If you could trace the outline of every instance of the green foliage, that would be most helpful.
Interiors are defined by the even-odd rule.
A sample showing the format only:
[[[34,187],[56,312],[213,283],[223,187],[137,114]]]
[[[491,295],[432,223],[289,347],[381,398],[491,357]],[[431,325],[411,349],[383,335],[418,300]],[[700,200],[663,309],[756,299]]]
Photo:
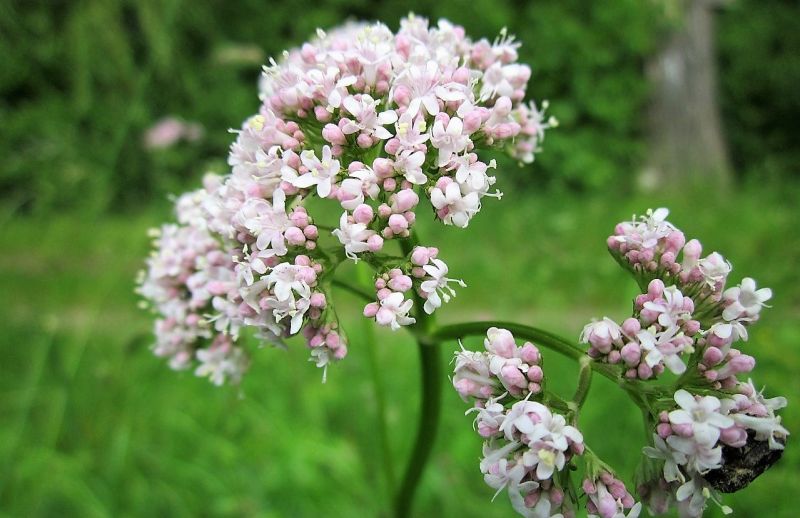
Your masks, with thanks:
[[[380,446],[375,423],[376,401],[372,387],[359,302],[337,291],[337,306],[351,340],[350,356],[330,369],[325,385],[302,343],[295,341],[288,350],[253,349],[254,363],[241,388],[217,388],[189,373],[173,373],[147,349],[152,340],[152,317],[137,308],[132,281],[150,245],[145,229],[164,220],[164,212],[151,210],[134,217],[110,216],[89,227],[80,214],[16,219],[0,218],[0,322],[0,417],[0,508],[4,516],[265,516],[379,516],[388,509],[388,489],[381,481]],[[795,320],[800,308],[800,278],[793,258],[800,254],[797,184],[766,190],[762,186],[731,195],[723,205],[709,205],[705,193],[645,199],[612,194],[596,197],[510,191],[501,203],[491,199],[467,230],[445,229],[424,217],[418,221],[423,238],[440,246],[454,274],[470,286],[438,314],[442,322],[502,318],[545,327],[573,339],[591,317],[628,315],[636,284],[608,258],[603,239],[617,221],[649,206],[671,206],[671,221],[734,261],[734,281],[749,274],[774,290],[773,308],[765,309],[744,350],[759,360],[754,379],[770,395],[787,394],[791,404],[782,414],[785,426],[795,434],[800,428],[799,330]],[[464,413],[465,404],[445,385],[441,428],[416,503],[415,516],[511,516],[510,504],[502,494],[494,503],[477,467],[481,442]],[[402,466],[412,442],[417,412],[419,368],[416,349],[407,334],[374,327],[377,337],[377,361],[386,392],[390,439],[398,468]],[[592,447],[627,475],[638,461],[629,446],[641,440],[640,418],[620,390],[602,378],[596,379],[579,423]],[[741,516],[795,517],[800,451],[790,439],[784,458],[747,489],[724,500]],[[545,352],[549,387],[566,396],[574,391],[575,365]],[[458,345],[444,344],[441,353],[446,359]],[[478,348],[478,339],[465,343]]]
[[[754,172],[761,176],[777,177],[800,174],[800,148],[797,137],[797,122],[800,118],[800,33],[797,29],[797,21],[800,17],[800,3],[792,0],[774,0],[767,2],[755,0],[739,0],[731,3],[721,14],[718,31],[720,51],[721,89],[722,109],[732,158],[740,172]]]
[[[435,19],[445,17],[464,25],[470,36],[494,38],[504,25],[522,41],[522,61],[533,63],[532,97],[552,101],[552,112],[563,124],[546,142],[547,150],[537,168],[536,187],[545,182],[594,187],[632,170],[642,156],[640,113],[647,90],[642,78],[642,61],[653,46],[656,20],[652,6],[635,0],[602,5],[575,1],[460,0],[446,3],[345,0],[322,2],[306,0],[269,6],[260,1],[214,2],[109,0],[105,2],[20,2],[0,5],[0,52],[5,58],[0,74],[0,144],[4,158],[0,170],[0,199],[26,210],[41,212],[79,206],[91,212],[135,207],[147,200],[191,187],[208,167],[223,172],[227,148],[233,138],[227,131],[257,109],[256,86],[260,62],[308,38],[317,27],[332,27],[347,19],[381,19],[394,28],[409,9]],[[144,131],[167,114],[203,123],[207,136],[200,145],[181,144],[170,150],[146,151],[141,144]],[[530,176],[518,173],[518,184],[532,184]],[[224,59],[244,49],[249,58]],[[517,171],[509,160],[504,165]]]

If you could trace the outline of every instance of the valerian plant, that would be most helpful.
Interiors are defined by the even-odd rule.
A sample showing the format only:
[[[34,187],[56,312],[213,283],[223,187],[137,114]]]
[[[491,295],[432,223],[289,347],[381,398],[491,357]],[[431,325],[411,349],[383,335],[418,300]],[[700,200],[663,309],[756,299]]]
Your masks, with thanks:
[[[437,248],[419,243],[414,227],[421,199],[428,198],[435,218],[447,226],[467,227],[487,197],[501,199],[489,150],[504,150],[523,162],[532,162],[547,129],[555,125],[534,102],[524,102],[531,68],[517,62],[518,43],[504,31],[495,41],[468,39],[462,28],[443,20],[432,28],[426,19],[410,15],[395,34],[382,24],[351,24],[317,37],[266,66],[260,85],[261,110],[245,121],[230,149],[228,176],[206,175],[203,188],[177,198],[177,221],[154,231],[155,249],[139,282],[139,291],[156,314],[154,351],[176,369],[191,369],[218,385],[239,382],[249,364],[244,331],[263,342],[283,347],[285,338],[301,334],[325,380],[329,366],[348,355],[348,342],[336,311],[335,292],[344,289],[364,299],[363,316],[393,330],[408,329],[419,346],[422,370],[422,407],[416,443],[393,505],[396,516],[408,515],[416,486],[429,455],[438,419],[442,373],[438,347],[443,341],[485,335],[485,352],[458,351],[452,385],[466,401],[474,402],[475,429],[485,440],[480,468],[489,487],[507,493],[515,510],[525,516],[570,516],[582,501],[589,513],[603,517],[638,516],[641,506],[610,466],[591,451],[577,425],[594,371],[616,382],[641,410],[649,438],[636,479],[639,497],[656,513],[677,505],[686,516],[700,516],[708,499],[718,502],[717,491],[737,491],[776,460],[788,433],[773,412],[786,404],[783,398],[765,399],[752,383],[736,377],[753,369],[754,359],[731,346],[746,336],[771,293],[750,279],[725,291],[730,265],[716,252],[701,259],[701,246],[667,223],[665,208],[619,225],[608,243],[614,258],[635,276],[644,293],[635,299],[633,316],[619,324],[609,317],[586,325],[580,340],[589,350],[543,330],[520,324],[483,321],[437,327],[433,314],[467,285],[451,275]],[[553,350],[579,362],[578,388],[569,401],[548,390],[539,348]],[[369,290],[337,274],[338,267],[349,261],[363,264],[373,272]],[[338,205],[343,212],[332,221],[317,221],[315,199]],[[678,376],[671,382],[658,382],[666,370]],[[581,484],[572,479],[577,468],[584,470]]]

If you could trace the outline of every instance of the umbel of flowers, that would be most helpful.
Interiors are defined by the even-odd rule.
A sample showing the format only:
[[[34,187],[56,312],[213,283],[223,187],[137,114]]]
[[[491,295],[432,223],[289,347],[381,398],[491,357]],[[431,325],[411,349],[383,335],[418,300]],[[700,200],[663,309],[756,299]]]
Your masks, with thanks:
[[[429,315],[455,295],[453,287],[465,283],[447,277],[448,268],[435,247],[418,246],[403,256],[392,255],[390,241],[410,243],[421,197],[427,197],[436,217],[444,224],[466,228],[487,196],[497,198],[494,161],[482,158],[486,149],[503,149],[524,163],[532,161],[547,128],[552,124],[534,104],[523,102],[531,68],[517,62],[518,43],[504,32],[494,41],[469,39],[462,28],[443,20],[431,27],[426,19],[410,15],[395,34],[383,24],[350,24],[326,34],[319,30],[316,38],[267,65],[260,86],[261,108],[238,129],[229,154],[230,175],[206,178],[205,188],[178,199],[178,225],[165,225],[154,243],[156,251],[142,277],[140,292],[158,313],[156,354],[169,358],[172,368],[196,367],[196,372],[219,383],[238,380],[247,364],[243,350],[236,344],[241,329],[248,328],[269,344],[281,344],[283,338],[300,333],[306,337],[314,361],[320,368],[347,355],[346,340],[331,304],[333,275],[340,262],[363,260],[375,269],[375,302],[366,305],[364,315],[394,329],[413,324],[414,297]],[[318,227],[310,201],[316,197],[341,206],[341,216]]]
[[[633,314],[622,322],[607,317],[587,325],[582,334],[583,349],[546,331],[518,324],[474,322],[437,327],[432,315],[467,285],[451,274],[437,247],[419,243],[414,227],[423,206],[443,225],[466,228],[488,197],[499,199],[497,166],[486,151],[505,151],[522,162],[531,162],[547,129],[555,124],[533,102],[524,102],[531,68],[517,62],[518,43],[504,31],[495,41],[469,39],[462,28],[443,21],[431,27],[427,20],[410,15],[395,33],[382,24],[351,24],[317,37],[266,66],[260,85],[261,107],[235,133],[225,176],[207,175],[201,188],[176,198],[176,221],[153,231],[154,249],[136,288],[156,316],[154,352],[175,369],[190,369],[217,384],[238,383],[248,366],[247,336],[281,347],[288,337],[302,335],[324,379],[329,365],[347,356],[349,346],[336,309],[334,288],[348,290],[364,299],[363,316],[393,330],[409,328],[421,351],[423,388],[421,420],[411,460],[395,497],[395,515],[408,516],[413,492],[429,454],[438,413],[438,345],[445,340],[477,335],[485,337],[484,352],[458,351],[452,385],[474,407],[476,432],[485,440],[479,469],[496,495],[506,491],[514,509],[525,517],[572,516],[581,505],[600,518],[636,517],[642,508],[613,469],[588,447],[577,423],[594,371],[616,381],[640,408],[652,443],[645,445],[635,489],[653,513],[677,505],[685,516],[700,516],[708,500],[719,501],[717,492],[738,491],[778,459],[788,433],[774,412],[787,404],[784,398],[765,399],[746,376],[756,361],[738,349],[772,293],[746,277],[738,286],[725,288],[731,265],[715,252],[703,257],[700,242],[689,240],[668,221],[665,208],[617,226],[607,245],[617,262],[633,274],[643,291],[634,301]],[[552,349],[581,363],[576,396],[567,401],[547,389],[540,349]],[[373,272],[368,290],[336,276],[339,265],[352,261]]]
[[[719,492],[734,492],[747,485],[780,457],[788,432],[775,412],[786,405],[785,397],[766,399],[747,376],[754,367],[756,360],[733,346],[748,340],[747,328],[756,322],[772,293],[747,277],[737,286],[725,288],[732,266],[716,251],[703,257],[699,240],[686,241],[683,233],[666,220],[669,211],[662,208],[618,225],[607,243],[612,256],[635,277],[644,292],[634,299],[633,315],[620,323],[608,317],[586,324],[579,340],[588,347],[583,364],[618,382],[640,408],[653,440],[643,448],[642,463],[636,475],[637,491],[654,515],[676,506],[682,516],[701,516],[709,499],[730,512],[720,501]],[[538,348],[529,342],[519,349],[508,330],[489,328],[485,342],[485,352],[457,351],[452,385],[464,399],[474,401],[475,429],[485,440],[481,469],[488,484],[499,492],[506,489],[514,507],[522,516],[574,515],[577,493],[565,464],[583,464],[586,475],[582,487],[589,513],[604,517],[637,516],[641,507],[608,467],[587,448],[575,427],[582,400],[580,387],[573,401],[565,402],[545,389]],[[569,448],[559,450],[549,431],[552,422],[565,423],[560,411],[571,421],[561,434],[569,441]],[[550,471],[539,472],[543,459],[551,460],[558,475],[554,480]],[[528,327],[522,331],[550,341],[551,335]],[[667,370],[674,376],[668,385],[658,381]],[[543,449],[565,453],[562,457],[538,453]],[[559,352],[580,356],[562,344]]]

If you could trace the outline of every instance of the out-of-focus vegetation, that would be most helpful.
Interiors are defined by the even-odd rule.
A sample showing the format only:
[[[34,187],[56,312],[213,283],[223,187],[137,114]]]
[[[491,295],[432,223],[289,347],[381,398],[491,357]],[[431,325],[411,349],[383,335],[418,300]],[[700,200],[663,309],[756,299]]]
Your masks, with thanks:
[[[446,17],[464,26],[472,37],[495,37],[504,25],[522,41],[521,60],[533,65],[532,97],[551,100],[552,112],[562,123],[549,137],[532,176],[526,170],[518,174],[517,184],[537,189],[550,185],[595,190],[607,185],[628,186],[644,161],[643,113],[648,92],[643,65],[670,24],[663,15],[667,2],[626,0],[610,3],[588,3],[581,0],[408,2],[341,0],[333,2],[301,1],[271,5],[255,0],[237,2],[139,1],[116,0],[104,2],[0,2],[0,97],[0,152],[0,201],[31,213],[76,208],[94,212],[135,208],[195,184],[200,174],[208,168],[222,171],[231,136],[226,132],[258,108],[255,87],[261,63],[309,37],[317,27],[335,26],[347,18],[381,19],[393,27],[410,10],[433,18]],[[740,0],[722,10],[719,45],[722,58],[722,105],[735,162],[741,174],[764,170],[783,178],[796,171],[797,146],[791,146],[794,122],[799,118],[797,35],[792,22],[800,11],[795,3]],[[173,149],[145,152],[141,143],[146,129],[167,114],[202,123],[206,130],[204,141],[195,145],[184,143]]]

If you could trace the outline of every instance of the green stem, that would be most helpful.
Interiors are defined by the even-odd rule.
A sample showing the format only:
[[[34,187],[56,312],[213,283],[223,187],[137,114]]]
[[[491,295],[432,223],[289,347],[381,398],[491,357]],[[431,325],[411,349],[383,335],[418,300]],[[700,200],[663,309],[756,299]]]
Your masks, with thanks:
[[[390,445],[386,412],[386,403],[385,388],[382,382],[375,338],[373,322],[362,318],[362,328],[364,343],[366,347],[370,373],[376,402],[376,417],[379,439],[383,460],[382,464],[387,489],[390,493],[395,486],[395,474],[393,457]],[[363,267],[357,269],[357,278],[363,284],[369,279],[368,271]],[[340,284],[343,288],[347,288],[354,292],[359,292],[359,289],[345,284]]]
[[[593,370],[591,366],[592,361],[588,356],[584,356],[579,360],[580,364],[580,368],[577,387],[574,395],[572,401],[576,407],[576,411],[579,411],[582,407],[588,394],[591,384]]]
[[[421,377],[421,410],[414,447],[400,487],[396,495],[394,505],[395,517],[400,518],[410,516],[414,495],[423,471],[432,450],[437,433],[441,403],[441,357],[438,344],[418,340],[417,344],[422,368]]]
[[[441,341],[477,335],[482,337],[490,327],[505,328],[517,336],[531,341],[538,345],[546,348],[579,362],[586,356],[585,351],[559,336],[538,328],[509,322],[497,321],[479,321],[445,326],[441,327],[431,334],[430,338],[435,341]],[[588,363],[592,370],[619,384],[624,381],[620,377],[620,369],[613,365],[592,361]]]
[[[441,355],[438,346],[441,340],[431,339],[431,333],[434,328],[434,318],[423,311],[424,301],[417,292],[412,290],[414,302],[416,322],[412,330],[416,338],[421,365],[421,378],[420,413],[415,441],[410,459],[394,501],[394,515],[398,518],[410,516],[414,495],[434,445],[438,428],[441,403]],[[415,234],[409,238],[400,241],[403,254],[409,255],[418,242]]]

